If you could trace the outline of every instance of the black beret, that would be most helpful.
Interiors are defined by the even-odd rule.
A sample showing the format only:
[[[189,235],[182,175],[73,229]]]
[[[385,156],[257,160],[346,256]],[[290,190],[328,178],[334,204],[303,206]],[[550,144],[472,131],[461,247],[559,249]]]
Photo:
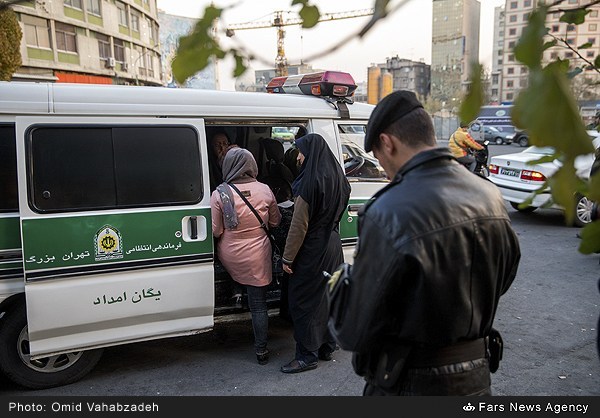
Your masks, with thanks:
[[[414,110],[423,107],[413,92],[405,90],[400,90],[392,93],[385,97],[378,103],[371,114],[367,126],[364,144],[364,149],[368,152],[372,151],[372,146],[374,141],[379,135],[382,132],[394,122],[398,120]]]

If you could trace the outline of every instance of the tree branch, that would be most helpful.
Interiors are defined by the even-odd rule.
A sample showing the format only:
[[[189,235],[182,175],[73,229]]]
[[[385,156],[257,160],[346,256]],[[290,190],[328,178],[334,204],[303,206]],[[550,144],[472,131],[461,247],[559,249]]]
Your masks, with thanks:
[[[577,55],[580,59],[586,63],[593,69],[600,74],[600,69],[596,67],[593,63],[588,60],[579,53],[578,49],[573,48],[566,40],[567,39],[559,38],[551,34],[547,34],[549,36],[558,42],[560,42],[563,44],[561,47],[568,49]]]

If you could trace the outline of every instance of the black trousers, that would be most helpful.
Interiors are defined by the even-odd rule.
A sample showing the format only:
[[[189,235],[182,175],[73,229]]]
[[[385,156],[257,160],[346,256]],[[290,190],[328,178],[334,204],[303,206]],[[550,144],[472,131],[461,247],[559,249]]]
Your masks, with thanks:
[[[409,368],[392,389],[385,389],[377,385],[375,381],[368,379],[363,392],[363,396],[480,396],[491,395],[491,377],[487,358],[474,360],[458,363],[435,367],[419,368]]]

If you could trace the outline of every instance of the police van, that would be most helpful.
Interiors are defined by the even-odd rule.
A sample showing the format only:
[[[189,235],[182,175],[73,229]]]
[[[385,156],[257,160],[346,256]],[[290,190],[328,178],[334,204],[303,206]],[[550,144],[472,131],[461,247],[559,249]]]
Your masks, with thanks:
[[[84,377],[100,359],[103,347],[194,334],[210,330],[219,322],[248,311],[235,306],[230,298],[231,278],[218,266],[211,228],[211,154],[208,140],[214,131],[225,130],[234,143],[251,151],[259,164],[259,179],[266,174],[267,160],[261,143],[277,128],[322,135],[349,175],[352,191],[347,211],[340,226],[346,260],[350,258],[357,239],[356,221],[358,208],[388,181],[378,170],[356,170],[364,160],[343,160],[341,133],[366,125],[373,106],[352,102],[351,97],[356,86],[350,74],[327,71],[308,75],[274,79],[267,90],[274,94],[146,87],[0,82],[0,369],[11,381],[28,388],[45,388],[71,383]],[[269,293],[269,307],[276,310],[281,290],[275,279]]]

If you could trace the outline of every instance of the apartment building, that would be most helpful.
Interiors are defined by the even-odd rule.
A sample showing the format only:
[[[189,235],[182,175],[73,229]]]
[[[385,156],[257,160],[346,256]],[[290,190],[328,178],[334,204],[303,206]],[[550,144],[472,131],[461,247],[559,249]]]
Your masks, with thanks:
[[[495,103],[501,103],[502,78],[502,74],[504,47],[505,14],[504,10],[504,6],[499,6],[494,9],[494,26],[492,52],[492,56],[489,93],[490,102]]]
[[[113,84],[164,85],[160,60],[158,11],[155,0],[57,0],[51,1],[35,0],[22,2],[12,6],[18,17],[23,34],[21,45],[22,65],[13,76],[13,80]]]
[[[582,25],[572,25],[560,21],[560,13],[549,13],[546,23],[548,30],[548,40],[559,39],[558,45],[548,49],[544,52],[543,61],[549,62],[558,58],[569,59],[572,68],[585,66],[585,61],[593,62],[600,53],[600,5],[594,5]],[[536,6],[536,0],[506,0],[505,8],[504,47],[501,70],[501,88],[499,93],[502,102],[512,102],[517,96],[519,91],[528,85],[528,68],[517,61],[514,54],[514,49],[524,29],[527,25],[529,16]],[[597,72],[586,68],[582,73],[575,78],[573,87],[577,100],[585,100],[599,94],[598,87],[594,87],[593,82],[599,80]],[[574,8],[592,3],[592,0],[567,0],[560,5],[562,9]],[[569,46],[576,50],[580,45],[589,44],[589,48],[580,50],[581,57],[573,50]]]
[[[476,0],[433,0],[432,32],[431,92],[433,98],[446,102],[458,100],[461,94],[468,89],[471,76],[471,62],[479,62],[480,3]]]

